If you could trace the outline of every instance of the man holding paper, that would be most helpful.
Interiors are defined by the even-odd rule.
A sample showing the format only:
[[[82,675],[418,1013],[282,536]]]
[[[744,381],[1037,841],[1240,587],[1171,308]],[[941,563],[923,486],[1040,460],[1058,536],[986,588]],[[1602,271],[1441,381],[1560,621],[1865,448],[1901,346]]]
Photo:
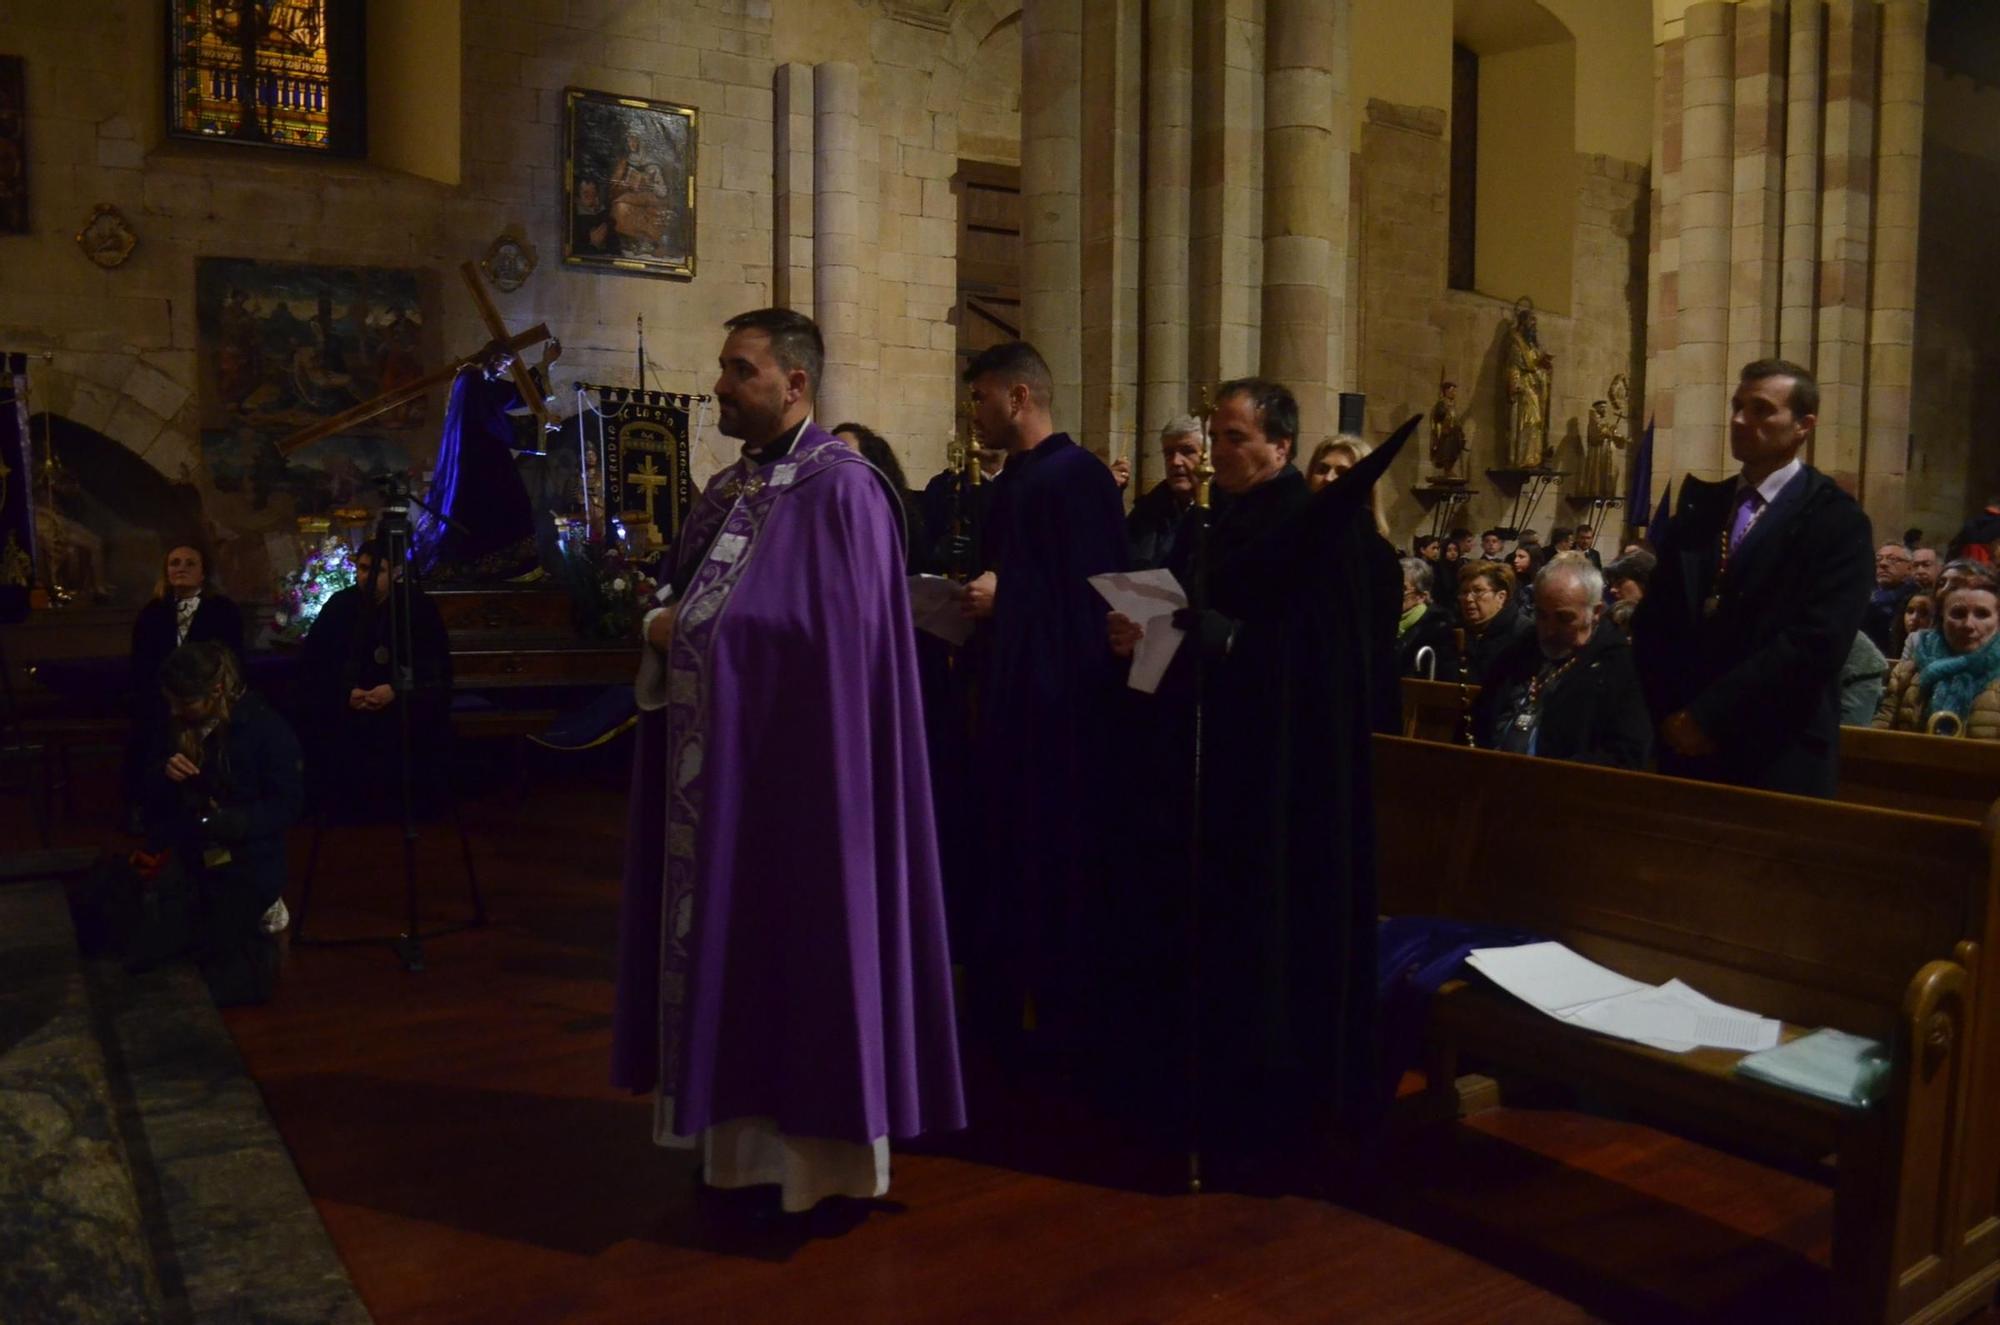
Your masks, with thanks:
[[[1186,871],[1187,823],[1198,823],[1200,1022],[1204,1114],[1236,1134],[1250,1120],[1266,1138],[1367,1099],[1374,1048],[1374,931],[1376,912],[1369,737],[1394,710],[1393,646],[1400,609],[1400,566],[1372,519],[1371,490],[1417,421],[1316,495],[1291,463],[1298,431],[1298,405],[1284,385],[1250,377],[1221,385],[1210,426],[1217,495],[1205,540],[1195,519],[1183,525],[1169,564],[1196,606],[1146,623],[1112,612],[1108,632],[1114,652],[1132,658],[1148,633],[1177,627],[1187,634],[1152,703],[1161,777],[1179,785],[1162,798],[1154,852],[1136,858],[1133,896]],[[1194,787],[1194,711],[1202,705],[1200,783]]]
[[[1109,710],[1121,679],[1103,634],[1101,604],[1087,577],[1123,570],[1127,558],[1122,500],[1108,467],[1054,427],[1050,411],[1053,378],[1033,346],[1016,341],[989,348],[975,358],[964,374],[980,436],[1004,446],[1009,456],[995,487],[982,548],[988,570],[966,586],[967,613],[980,621],[985,651],[973,761],[974,786],[988,832],[983,851],[969,989],[975,1010],[1004,1034],[1035,1028],[1060,1041],[1077,1030],[1086,920],[1101,890],[1107,854],[1099,823],[1111,777]]]

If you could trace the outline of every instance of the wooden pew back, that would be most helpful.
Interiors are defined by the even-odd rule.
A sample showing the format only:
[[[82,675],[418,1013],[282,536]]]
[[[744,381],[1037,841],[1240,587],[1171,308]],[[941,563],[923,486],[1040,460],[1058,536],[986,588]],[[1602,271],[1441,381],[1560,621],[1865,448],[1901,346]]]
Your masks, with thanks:
[[[1979,822],[2000,796],[2000,742],[1984,742],[1844,726],[1841,731],[1838,801]],[[1462,742],[1460,719],[1462,699],[1457,685],[1409,678],[1402,680],[1402,736],[1454,745]],[[1478,686],[1470,686],[1469,698],[1477,698]]]
[[[1677,976],[1709,996],[1802,1025],[1833,1027],[1888,1040],[1910,978],[1929,960],[1950,958],[1961,939],[1988,940],[1990,852],[1979,824],[1388,737],[1376,737],[1376,781],[1383,912],[1437,914],[1528,929],[1561,940],[1590,958],[1652,984]]]

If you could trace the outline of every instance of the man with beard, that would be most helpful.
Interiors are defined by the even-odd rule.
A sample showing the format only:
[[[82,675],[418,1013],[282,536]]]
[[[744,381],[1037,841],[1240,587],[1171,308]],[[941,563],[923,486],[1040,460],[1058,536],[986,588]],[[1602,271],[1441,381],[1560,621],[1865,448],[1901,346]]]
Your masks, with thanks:
[[[938,861],[905,575],[899,500],[869,463],[810,417],[825,352],[817,325],[793,310],[765,309],[730,318],[714,392],[722,432],[743,442],[742,458],[713,477],[680,532],[663,605],[648,614],[636,698],[645,715],[635,760],[622,905],[612,1074],[615,1085],[654,1094],[654,1140],[702,1150],[706,1184],[723,1189],[776,1184],[783,1210],[802,1213],[827,1196],[878,1197],[888,1190],[888,1139],[964,1125]]]

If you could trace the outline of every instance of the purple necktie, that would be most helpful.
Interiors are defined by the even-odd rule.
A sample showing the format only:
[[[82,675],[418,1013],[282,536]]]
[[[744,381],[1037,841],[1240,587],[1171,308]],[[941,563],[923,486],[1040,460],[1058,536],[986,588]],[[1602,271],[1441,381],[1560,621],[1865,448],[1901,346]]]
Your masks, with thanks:
[[[1738,499],[1730,533],[1729,546],[1732,551],[1739,546],[1765,503],[1763,496],[1756,488],[1746,485]]]

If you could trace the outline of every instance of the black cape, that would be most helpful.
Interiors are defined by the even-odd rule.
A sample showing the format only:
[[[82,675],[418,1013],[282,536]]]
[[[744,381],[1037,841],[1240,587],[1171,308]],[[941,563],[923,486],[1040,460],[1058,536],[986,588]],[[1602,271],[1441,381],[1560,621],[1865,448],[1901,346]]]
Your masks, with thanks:
[[[388,649],[391,599],[377,604],[367,586],[355,585],[328,598],[307,635],[302,652],[298,708],[308,740],[307,763],[315,804],[327,805],[339,818],[384,819],[400,813],[401,737],[396,703],[373,713],[350,709],[349,692],[392,682]],[[415,689],[407,698],[410,705],[413,780],[418,793],[418,808],[428,810],[443,770],[449,725],[452,672],[449,640],[437,607],[428,595],[416,589],[411,598],[411,656]]]
[[[1185,641],[1155,702],[1155,735],[1180,747],[1146,772],[1169,790],[1124,898],[1151,897],[1154,923],[1187,894],[1187,837],[1174,823],[1199,822],[1200,885],[1194,962],[1204,1116],[1238,1136],[1247,1123],[1269,1137],[1337,1111],[1359,1117],[1372,1108],[1376,1036],[1376,885],[1371,734],[1392,728],[1396,707],[1394,648],[1402,579],[1395,551],[1376,530],[1368,494],[1413,429],[1414,420],[1360,465],[1315,495],[1291,467],[1240,497],[1219,501],[1207,540],[1205,584],[1195,558],[1201,534],[1194,518],[1185,525],[1172,560],[1176,575],[1210,604],[1201,630]],[[1200,809],[1192,807],[1195,701],[1202,697]],[[1169,961],[1182,988],[1165,1006],[1186,1009],[1186,961]],[[1170,952],[1179,936],[1155,934],[1154,953]]]

